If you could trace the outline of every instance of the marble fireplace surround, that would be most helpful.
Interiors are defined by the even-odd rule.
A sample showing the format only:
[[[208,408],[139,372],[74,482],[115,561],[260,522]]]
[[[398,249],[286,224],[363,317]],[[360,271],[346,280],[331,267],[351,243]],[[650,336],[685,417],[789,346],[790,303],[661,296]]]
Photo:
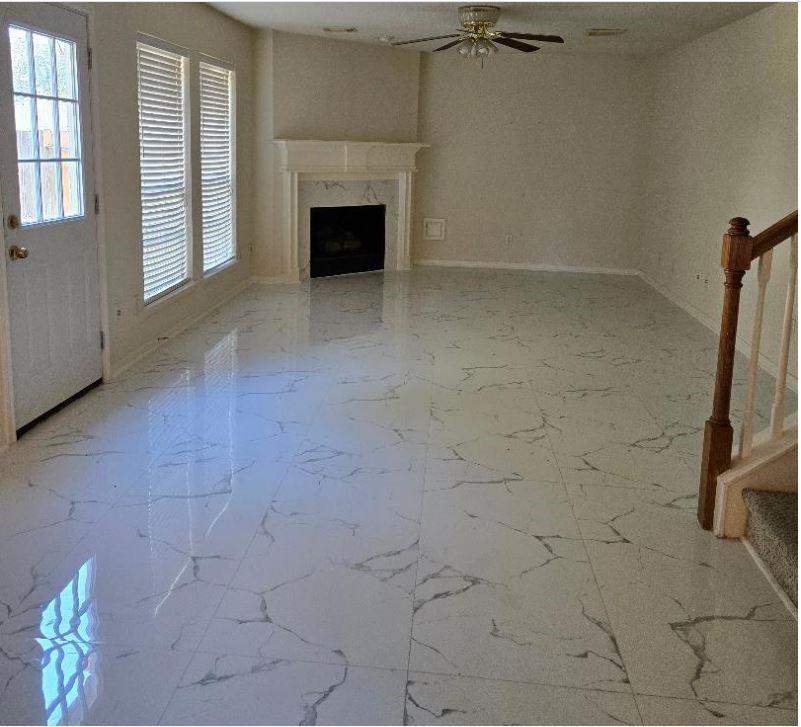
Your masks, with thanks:
[[[338,182],[342,183],[392,181],[397,185],[396,206],[397,221],[395,239],[386,241],[387,255],[384,268],[391,270],[410,269],[411,212],[416,153],[427,144],[411,143],[294,140],[274,140],[280,154],[279,161],[281,191],[280,222],[280,238],[289,279],[296,280],[308,277],[309,261],[308,230],[301,230],[301,220],[308,220],[308,210],[300,210],[301,186],[302,182]],[[339,205],[344,202],[334,191],[343,189],[343,185],[332,185],[330,206]],[[317,204],[325,206],[324,186],[317,189],[314,196]],[[365,203],[354,198],[353,204]],[[394,212],[388,209],[388,216]]]

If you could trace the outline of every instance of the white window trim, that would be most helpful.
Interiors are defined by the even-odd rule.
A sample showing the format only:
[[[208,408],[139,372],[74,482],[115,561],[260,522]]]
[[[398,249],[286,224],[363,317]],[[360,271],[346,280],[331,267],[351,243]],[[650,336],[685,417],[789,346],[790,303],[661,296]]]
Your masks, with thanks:
[[[145,301],[144,295],[144,274],[140,272],[139,304],[148,317],[197,288],[205,281],[239,266],[241,259],[241,250],[238,239],[237,218],[237,76],[236,66],[232,62],[141,32],[137,36],[137,41],[187,58],[184,76],[185,131],[187,140],[186,169],[188,204],[187,216],[188,222],[187,236],[188,240],[188,277],[182,282]],[[203,268],[201,183],[200,132],[199,65],[201,61],[219,66],[233,72],[234,78],[231,101],[232,145],[232,229],[234,257],[204,272]]]

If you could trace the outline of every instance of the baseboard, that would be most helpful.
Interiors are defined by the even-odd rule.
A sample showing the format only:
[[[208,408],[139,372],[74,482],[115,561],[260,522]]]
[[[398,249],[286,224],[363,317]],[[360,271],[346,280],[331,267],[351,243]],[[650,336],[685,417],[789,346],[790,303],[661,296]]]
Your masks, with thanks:
[[[160,336],[154,341],[149,341],[124,358],[120,363],[112,367],[112,373],[111,380],[115,380],[139,361],[156,351],[162,345],[175,337],[207,316],[251,285],[252,279],[246,278],[231,289],[227,291],[201,312],[182,321]]]
[[[563,272],[593,274],[625,275],[635,276],[640,274],[638,270],[602,267],[573,266],[561,265],[527,263],[493,262],[427,259],[412,259],[412,266],[433,266],[490,269],[520,270],[554,272]]]
[[[261,285],[294,284],[300,283],[299,271],[294,273],[285,273],[273,276],[262,276],[256,275],[251,277],[251,283]]]
[[[644,272],[639,271],[638,275],[646,283],[666,298],[689,314],[718,336],[720,332],[720,321],[712,319],[692,304],[684,300],[673,290],[660,284]],[[766,357],[760,351],[759,360],[759,367],[775,379],[778,373],[778,369],[776,363]],[[734,347],[747,358],[750,358],[750,336],[738,335]],[[798,390],[798,378],[788,371],[787,376],[787,387],[796,393]]]

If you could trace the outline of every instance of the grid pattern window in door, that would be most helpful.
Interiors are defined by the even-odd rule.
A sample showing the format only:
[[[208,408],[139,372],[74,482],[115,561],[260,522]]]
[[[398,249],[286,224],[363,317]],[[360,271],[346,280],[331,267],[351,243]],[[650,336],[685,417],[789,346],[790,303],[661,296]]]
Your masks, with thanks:
[[[76,59],[76,44],[72,41],[11,25],[8,30],[10,43],[17,150],[21,224],[27,225],[78,217],[84,215],[84,205],[81,136]]]
[[[200,101],[200,129],[202,213],[203,271],[207,272],[233,259],[236,253],[234,217],[235,213],[233,108],[234,74],[231,70],[200,61],[199,67]]]

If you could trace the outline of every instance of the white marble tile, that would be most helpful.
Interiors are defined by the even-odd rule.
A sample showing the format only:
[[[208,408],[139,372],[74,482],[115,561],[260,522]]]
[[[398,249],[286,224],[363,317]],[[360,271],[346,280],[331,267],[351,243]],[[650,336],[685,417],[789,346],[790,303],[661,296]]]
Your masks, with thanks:
[[[502,484],[466,484],[454,489],[425,492],[419,563],[417,574],[410,669],[624,691],[629,691],[627,675],[571,511],[570,503],[562,485],[527,482],[509,482]]]
[[[193,659],[162,720],[163,724],[215,725],[224,724],[257,725],[266,724],[369,725],[400,724],[403,716],[403,692],[406,675],[405,671],[363,668],[351,666],[204,654],[198,654]]]
[[[736,704],[636,695],[639,710],[645,725],[798,725],[797,710],[758,707]]]
[[[538,725],[581,725],[640,724],[638,712],[632,695],[611,692],[576,689],[416,672],[410,672],[406,691],[405,724],[482,725],[503,724]]]
[[[415,572],[417,563],[422,472],[356,470],[339,477],[292,467],[274,500],[201,645],[202,650],[284,658],[308,659],[397,668],[404,667],[407,662]]]
[[[798,626],[739,542],[719,540],[698,528],[691,498],[673,498],[672,494],[619,488],[568,486],[575,512],[635,692],[764,706],[793,707],[797,701],[796,650],[787,646],[796,643]]]
[[[739,543],[718,541],[694,520],[701,435],[713,392],[717,342],[712,334],[638,280],[625,277],[481,270],[417,269],[308,281],[292,286],[253,286],[131,368],[117,381],[100,386],[26,434],[0,461],[0,687],[0,722],[42,722],[41,638],[80,641],[89,666],[86,689],[101,685],[88,709],[70,714],[71,722],[239,722],[400,723],[404,718],[404,684],[411,664],[404,719],[418,723],[637,723],[633,691],[646,722],[784,722],[796,707],[796,627]],[[760,374],[756,420],[764,422],[770,409],[771,381]],[[733,407],[735,418],[743,402],[744,361],[738,354]]]
[[[10,657],[5,650],[0,651],[0,713],[3,724],[93,725],[114,724],[157,724],[191,658],[190,654],[135,648],[115,647],[84,642],[78,636],[50,640],[41,637],[21,656]]]

